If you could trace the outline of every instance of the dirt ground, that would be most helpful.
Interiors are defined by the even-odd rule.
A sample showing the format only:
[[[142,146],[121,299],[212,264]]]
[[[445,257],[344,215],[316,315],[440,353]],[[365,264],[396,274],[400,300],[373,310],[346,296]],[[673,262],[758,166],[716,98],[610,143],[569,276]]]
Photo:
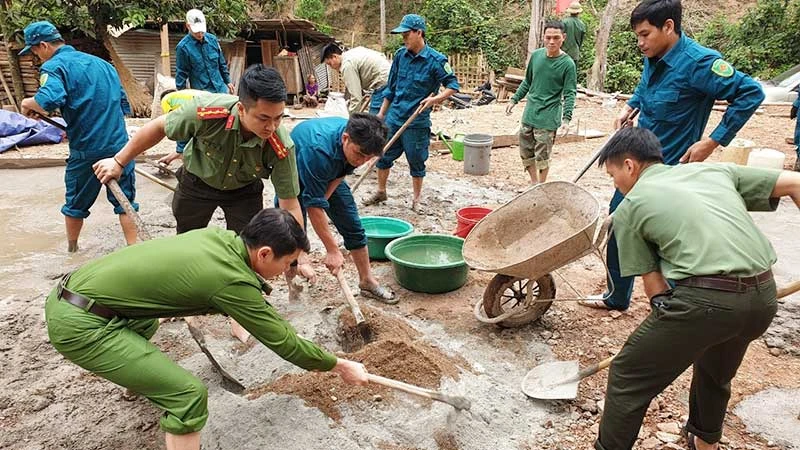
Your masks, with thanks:
[[[577,400],[550,402],[530,400],[520,392],[519,384],[528,370],[545,361],[578,359],[583,367],[617,352],[629,334],[650,310],[638,283],[631,308],[623,314],[586,310],[570,302],[556,302],[540,320],[522,328],[504,329],[477,321],[471,312],[494,274],[471,270],[465,286],[448,294],[430,295],[406,291],[395,282],[390,262],[372,262],[374,274],[398,293],[401,302],[392,307],[358,297],[377,340],[356,350],[352,349],[353,321],[335,279],[320,264],[325,252],[318,239],[312,237],[312,254],[319,280],[315,286],[306,286],[299,300],[290,303],[285,282],[274,279],[271,303],[305,336],[346,357],[364,362],[370,372],[471,399],[473,414],[455,413],[449,406],[374,386],[354,388],[327,374],[306,373],[281,360],[252,339],[244,345],[231,339],[224,317],[206,317],[202,322],[208,345],[219,361],[248,388],[244,396],[223,390],[220,379],[180,321],[163,323],[153,340],[165,352],[208,384],[210,417],[203,436],[203,449],[444,449],[588,449],[595,438],[603,404],[606,376],[604,371],[582,382]],[[63,168],[0,170],[0,226],[6,233],[0,245],[0,264],[4,290],[0,298],[0,449],[163,449],[158,411],[142,398],[125,399],[123,390],[67,362],[49,345],[43,319],[43,299],[61,274],[124,245],[117,223],[102,195],[83,229],[79,254],[66,254],[59,208],[63,197]],[[723,449],[800,448],[797,426],[800,355],[800,297],[788,298],[768,335],[753,344],[735,381],[724,432]],[[522,171],[516,147],[493,149],[489,176],[464,175],[463,163],[431,153],[422,215],[409,210],[412,184],[403,161],[392,171],[388,203],[359,209],[362,215],[392,216],[411,222],[418,233],[451,233],[456,227],[455,211],[469,205],[500,206],[527,188],[527,175]],[[688,413],[689,370],[652,402],[635,448],[686,448],[674,432]],[[775,246],[780,259],[774,270],[780,285],[800,277],[796,237],[800,215],[791,204],[782,204],[777,213],[753,215]],[[433,130],[511,134],[518,124],[522,104],[507,118],[502,104],[461,111],[435,112]],[[559,299],[600,292],[605,282],[601,261],[589,255],[559,270],[554,276]],[[783,141],[794,130],[790,119],[772,116],[784,112],[768,108],[749,122],[738,136],[787,153],[786,167],[794,163],[794,150]],[[156,237],[173,235],[175,226],[165,189],[142,179],[136,187],[142,218]],[[554,149],[551,179],[570,180],[602,142],[603,138],[559,145]],[[592,99],[580,99],[576,115],[586,127],[607,132],[617,111]],[[594,167],[579,181],[605,209],[613,191],[610,179]],[[8,151],[0,159],[67,156],[65,144]],[[369,178],[355,196],[362,199],[375,189],[375,178]],[[174,144],[164,141],[151,155],[167,153]],[[350,262],[346,267],[351,286],[358,282]],[[713,112],[710,128],[720,120],[721,113]],[[220,213],[212,223],[224,227]],[[264,198],[273,198],[269,182]]]

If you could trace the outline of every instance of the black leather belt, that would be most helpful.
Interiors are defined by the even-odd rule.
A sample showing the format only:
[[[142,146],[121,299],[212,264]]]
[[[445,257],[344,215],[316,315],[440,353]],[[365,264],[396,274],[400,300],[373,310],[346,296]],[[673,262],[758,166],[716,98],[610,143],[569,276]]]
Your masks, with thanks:
[[[729,292],[745,292],[748,288],[757,286],[773,279],[773,274],[771,269],[755,276],[743,277],[718,275],[708,276],[695,276],[680,280],[676,280],[675,284],[683,286],[719,290]]]
[[[64,276],[59,284],[57,292],[58,298],[67,302],[77,307],[96,315],[110,320],[119,315],[116,312],[95,302],[95,301],[86,297],[71,291],[65,287],[72,273],[72,271]]]

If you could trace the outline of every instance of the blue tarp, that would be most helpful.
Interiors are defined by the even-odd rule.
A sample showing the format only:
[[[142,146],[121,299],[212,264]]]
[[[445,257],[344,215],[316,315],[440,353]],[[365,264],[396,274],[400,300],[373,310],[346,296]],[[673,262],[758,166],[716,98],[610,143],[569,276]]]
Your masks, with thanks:
[[[53,126],[40,121],[27,118],[21,114],[0,109],[0,153],[16,146],[28,146],[44,144],[51,144],[60,143],[64,136],[64,132]],[[60,118],[52,119],[64,125],[66,123]]]

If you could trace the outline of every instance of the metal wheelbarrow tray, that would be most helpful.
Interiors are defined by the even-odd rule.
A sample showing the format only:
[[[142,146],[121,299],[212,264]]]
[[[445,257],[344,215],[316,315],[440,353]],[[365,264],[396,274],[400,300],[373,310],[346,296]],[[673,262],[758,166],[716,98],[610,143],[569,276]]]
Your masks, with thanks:
[[[554,181],[535,186],[485,217],[471,231],[464,242],[463,255],[465,262],[472,268],[497,274],[486,289],[483,300],[476,305],[476,316],[482,321],[508,327],[521,326],[541,316],[553,302],[542,301],[555,298],[555,283],[549,273],[596,250],[595,235],[600,216],[600,205],[591,193],[571,182]],[[488,318],[477,315],[482,305]]]

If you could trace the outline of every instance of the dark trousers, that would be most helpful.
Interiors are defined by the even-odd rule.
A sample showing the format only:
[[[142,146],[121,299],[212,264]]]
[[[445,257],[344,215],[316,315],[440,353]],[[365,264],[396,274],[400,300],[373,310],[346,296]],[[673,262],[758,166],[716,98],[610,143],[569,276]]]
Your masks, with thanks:
[[[598,439],[595,444],[596,450],[625,450],[633,447],[648,406],[652,400],[689,367],[693,364],[693,374],[690,391],[690,413],[686,429],[707,443],[714,443],[720,440],[731,384],[750,342],[759,337],[768,327],[777,310],[775,281],[769,280],[757,286],[747,287],[741,292],[729,292],[701,288],[678,286],[666,296],[658,296],[653,299],[651,313],[631,335],[611,365],[608,381],[605,407],[601,421]]]
[[[607,277],[607,284],[609,291],[613,285],[613,293],[605,302],[609,308],[619,310],[625,310],[629,307],[633,289],[635,277],[622,277],[620,269],[618,246],[613,231],[612,232],[607,243],[607,264],[610,277]],[[615,191],[609,206],[609,214],[612,214],[622,202],[624,198],[623,194],[618,190]],[[607,291],[604,296],[607,296]]]
[[[218,190],[208,185],[195,175],[180,167],[176,174],[179,183],[172,201],[172,210],[177,222],[177,234],[182,233],[207,226],[216,208],[220,207],[225,215],[227,229],[239,233],[263,207],[263,183],[260,179],[239,189],[229,190]]]

